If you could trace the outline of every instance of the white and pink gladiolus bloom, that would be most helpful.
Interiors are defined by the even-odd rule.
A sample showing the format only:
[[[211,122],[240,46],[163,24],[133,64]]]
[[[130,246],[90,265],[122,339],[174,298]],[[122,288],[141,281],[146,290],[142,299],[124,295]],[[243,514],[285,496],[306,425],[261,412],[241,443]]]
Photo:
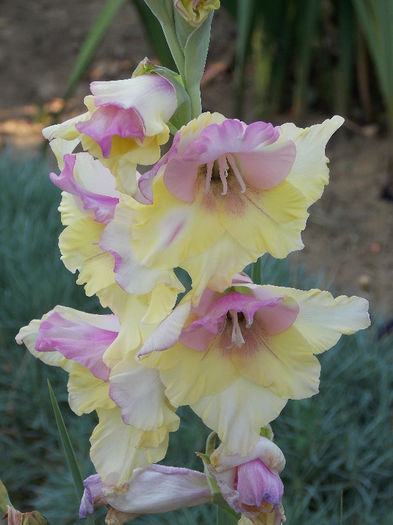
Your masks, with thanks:
[[[117,317],[113,315],[98,315],[85,313],[66,307],[58,306],[39,320],[34,320],[27,326],[21,329],[15,340],[20,344],[24,343],[32,354],[47,364],[64,368],[69,374],[68,386],[70,408],[78,415],[96,410],[99,421],[91,436],[91,459],[102,480],[109,484],[122,484],[128,479],[135,468],[148,466],[153,462],[157,462],[165,457],[168,445],[169,432],[178,429],[179,419],[165,397],[164,388],[156,371],[146,369],[134,360],[133,375],[134,384],[128,388],[129,398],[123,397],[128,407],[127,418],[123,417],[120,409],[110,395],[110,369],[104,361],[104,356],[117,342],[121,328]],[[128,334],[122,341],[124,353],[126,356]],[[143,384],[143,393],[138,387]]]
[[[235,119],[228,119],[218,113],[204,113],[176,132],[171,148],[153,168],[138,178],[139,193],[134,196],[142,203],[151,205],[139,206],[131,200],[119,202],[113,221],[108,226],[108,235],[102,247],[124,259],[128,257],[144,266],[162,270],[179,266],[187,270],[193,281],[194,301],[198,301],[202,292],[207,286],[223,292],[230,285],[232,276],[261,255],[267,252],[278,258],[286,257],[290,252],[303,248],[301,233],[305,226],[309,206],[319,198],[328,179],[327,159],[324,152],[328,139],[343,122],[343,118],[337,116],[318,125],[303,129],[287,124],[275,127],[265,122],[256,122],[249,125]],[[132,286],[134,268],[123,263],[121,279]],[[134,226],[129,227],[130,215]]]
[[[193,306],[187,295],[145,342],[138,355],[145,358],[145,366],[156,367],[166,388],[166,394],[173,405],[189,405],[220,438],[231,453],[247,454],[259,438],[259,429],[277,417],[288,399],[302,399],[317,394],[319,384],[320,364],[316,356],[335,345],[342,334],[350,334],[369,326],[368,302],[363,298],[341,296],[334,299],[330,293],[315,289],[307,291],[290,288],[253,284],[246,275],[238,275],[233,279],[232,286],[223,293],[206,288],[198,307]]]
[[[261,436],[255,445],[245,457],[237,454],[228,455],[225,451],[225,447],[222,443],[210,457],[211,464],[208,470],[214,478],[223,496],[231,507],[238,513],[256,523],[262,525],[279,525],[285,521],[284,511],[281,503],[284,491],[284,487],[279,475],[285,467],[285,458],[280,448],[270,440]]]
[[[135,469],[130,478],[121,486],[108,486],[103,483],[98,475],[92,475],[84,481],[85,488],[80,507],[80,518],[85,518],[94,511],[94,506],[106,504],[109,508],[109,515],[112,519],[116,516],[119,525],[143,514],[163,513],[183,508],[212,502],[212,494],[206,477],[203,473],[185,468],[171,467],[160,465],[153,465],[145,469],[139,468]]]
[[[177,109],[176,90],[168,80],[154,73],[149,73],[123,80],[109,81],[96,81],[91,83],[90,87],[92,95],[86,96],[85,101],[88,111],[63,123],[44,128],[43,134],[50,142],[59,161],[59,149],[70,148],[70,154],[80,142],[85,150],[89,152],[111,170],[117,181],[118,188],[127,193],[132,193],[136,190],[137,164],[151,165],[160,158],[160,146],[169,140],[169,129],[167,123]],[[69,146],[64,145],[65,141]]]

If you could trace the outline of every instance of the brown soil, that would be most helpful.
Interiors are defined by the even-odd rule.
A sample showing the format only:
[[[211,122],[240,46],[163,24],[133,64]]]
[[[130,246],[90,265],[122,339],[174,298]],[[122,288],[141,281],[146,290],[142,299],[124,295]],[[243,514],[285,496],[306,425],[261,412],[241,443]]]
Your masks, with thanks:
[[[289,258],[294,262],[302,262],[310,272],[324,271],[325,285],[341,293],[358,294],[368,297],[372,303],[372,309],[382,312],[389,318],[393,317],[393,201],[381,200],[381,189],[388,179],[388,161],[391,145],[388,139],[374,133],[374,129],[351,125],[336,134],[328,148],[328,154],[331,159],[331,181],[321,200],[312,207],[308,226],[304,236],[305,249]],[[55,99],[62,96],[73,62],[93,19],[104,4],[104,0],[66,0],[40,0],[36,2],[21,0],[3,0],[0,15],[0,69],[2,80],[0,103],[0,145],[10,143],[23,148],[35,147],[41,143],[41,128],[49,122],[44,115],[55,109],[62,102]],[[126,78],[139,61],[151,52],[132,6],[126,3],[114,20],[88,71],[67,106],[65,117],[82,110],[82,98],[88,92],[88,82],[93,79],[107,79]],[[225,12],[221,11],[216,17],[208,63],[208,73],[203,90],[204,109],[219,111],[232,117],[233,84],[228,69],[233,59],[235,27]],[[249,122],[254,118],[252,98],[248,97],[244,119]],[[325,117],[314,117],[309,122],[321,122]]]

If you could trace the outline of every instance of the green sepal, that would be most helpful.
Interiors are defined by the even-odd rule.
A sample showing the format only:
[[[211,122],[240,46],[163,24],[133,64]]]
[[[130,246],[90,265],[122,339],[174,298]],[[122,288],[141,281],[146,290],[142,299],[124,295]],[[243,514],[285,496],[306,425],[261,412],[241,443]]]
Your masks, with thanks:
[[[274,435],[273,431],[270,425],[271,424],[269,424],[264,427],[261,427],[260,431],[260,435],[267,438],[272,441],[273,441]]]
[[[1,520],[1,515],[5,513],[7,505],[8,506],[12,506],[11,502],[9,498],[7,490],[5,486],[1,480],[0,481],[0,518]]]

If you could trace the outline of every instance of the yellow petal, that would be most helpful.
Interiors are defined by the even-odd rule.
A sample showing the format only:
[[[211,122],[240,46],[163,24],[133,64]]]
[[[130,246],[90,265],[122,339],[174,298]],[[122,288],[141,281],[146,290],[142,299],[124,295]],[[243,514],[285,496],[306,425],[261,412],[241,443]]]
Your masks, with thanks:
[[[280,126],[281,132],[278,143],[293,140],[296,146],[296,158],[287,180],[297,187],[305,196],[309,206],[321,197],[324,187],[329,182],[329,170],[327,165],[329,160],[325,155],[325,148],[328,141],[335,131],[343,124],[344,119],[337,115],[332,118],[325,120],[322,124],[318,124],[304,129],[298,128],[293,123],[287,123]]]
[[[192,404],[191,408],[200,416],[207,426],[216,431],[220,439],[224,443],[225,449],[229,454],[238,454],[244,456],[256,445],[260,436],[260,428],[266,425],[278,416],[288,400],[275,395],[269,390],[247,380],[243,378],[239,378],[226,389],[216,394],[207,396]]]
[[[233,213],[228,210],[222,212],[222,220],[227,230],[249,254],[249,258],[254,260],[264,253],[268,252],[275,257],[280,258],[285,257],[291,252],[302,248],[301,233],[305,226],[308,215],[306,201],[300,191],[286,181],[269,190],[256,192],[249,190],[243,195],[239,194],[243,207],[238,213]]]
[[[176,406],[194,403],[202,397],[219,392],[229,386],[239,375],[230,360],[222,356],[217,348],[211,348],[205,352],[200,352],[192,350],[179,343],[170,349],[160,352],[155,352],[142,360],[145,366],[152,366],[159,369],[161,378],[166,387],[166,394],[172,404]]]
[[[90,438],[91,446],[90,456],[97,472],[104,483],[108,485],[121,484],[127,482],[136,467],[146,467],[153,463],[160,461],[165,456],[168,444],[168,431],[165,427],[152,432],[145,432],[123,423],[120,411],[117,407],[109,410],[101,409],[97,410],[99,421]]]
[[[313,395],[318,392],[320,369],[319,361],[313,354],[309,344],[294,326],[292,327],[279,334],[261,337],[259,349],[253,354],[242,353],[241,348],[232,351],[231,357],[240,374],[245,378],[271,390],[276,395],[283,398],[302,399]]]
[[[114,408],[115,404],[109,396],[109,383],[103,381],[93,376],[89,370],[77,364],[75,365],[70,373],[67,388],[69,394],[68,401],[71,409],[79,416],[85,413],[89,413],[99,408],[108,409]]]
[[[139,208],[136,213],[134,226],[132,232],[132,248],[139,262],[144,265],[162,269],[166,269],[181,266],[182,261],[189,257],[203,253],[211,247],[219,240],[224,231],[214,212],[208,213],[204,207],[200,206],[200,198],[191,204],[182,201],[173,196],[166,188],[163,179],[159,178],[154,185],[154,204],[150,206],[144,206]]]
[[[300,308],[295,324],[297,329],[307,341],[311,351],[316,354],[320,353],[334,346],[343,334],[352,334],[359,330],[367,328],[370,324],[370,319],[368,313],[368,300],[355,296],[351,297],[341,296],[334,298],[329,292],[316,289],[306,291],[289,288],[268,286],[277,295],[284,295],[292,297],[296,301]]]

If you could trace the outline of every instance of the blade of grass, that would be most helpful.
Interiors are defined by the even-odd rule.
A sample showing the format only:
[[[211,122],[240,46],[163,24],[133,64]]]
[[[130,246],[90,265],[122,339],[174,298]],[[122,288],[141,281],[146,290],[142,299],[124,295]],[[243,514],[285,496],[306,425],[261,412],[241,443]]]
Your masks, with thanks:
[[[64,96],[65,99],[69,98],[72,94],[77,84],[87,68],[96,50],[107,31],[113,19],[126,0],[107,0],[107,1],[95,20],[89,31],[87,36],[83,43],[74,63],[66,88]]]
[[[52,405],[60,440],[62,444],[67,462],[72,476],[77,497],[79,503],[82,497],[84,489],[82,476],[71,441],[68,434],[60,409],[49,379],[47,380],[50,399]],[[94,525],[94,520],[93,516],[89,516],[86,520],[86,523],[90,525]]]

